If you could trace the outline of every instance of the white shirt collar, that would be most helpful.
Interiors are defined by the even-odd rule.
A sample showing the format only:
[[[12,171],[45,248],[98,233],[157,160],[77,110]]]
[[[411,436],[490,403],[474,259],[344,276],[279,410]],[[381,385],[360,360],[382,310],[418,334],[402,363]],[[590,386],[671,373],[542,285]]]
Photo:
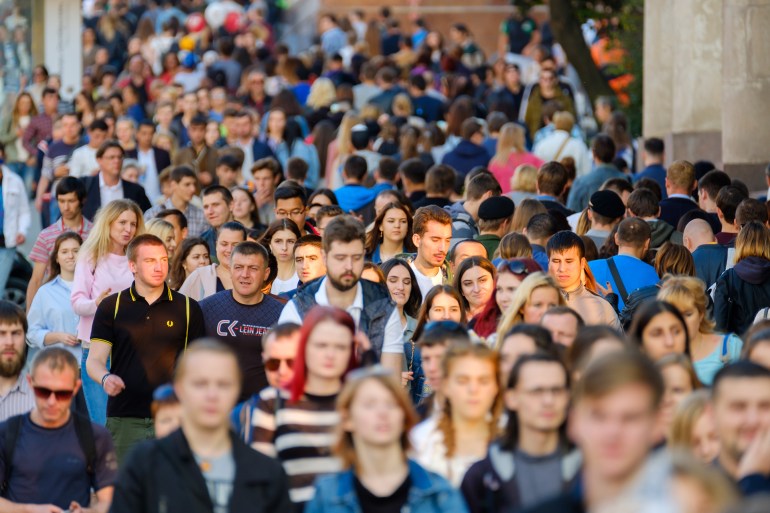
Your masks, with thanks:
[[[330,304],[327,292],[327,288],[328,277],[324,277],[318,290],[315,295],[316,302],[320,305],[329,306]],[[358,309],[363,310],[364,306],[362,285],[361,287],[360,280],[356,285],[356,294],[353,303],[347,309]]]
[[[117,190],[117,188],[121,186],[121,182],[120,177],[117,184],[113,186],[107,185],[104,179],[104,177],[101,171],[98,173],[99,181],[99,187],[102,188],[106,188],[110,190]]]

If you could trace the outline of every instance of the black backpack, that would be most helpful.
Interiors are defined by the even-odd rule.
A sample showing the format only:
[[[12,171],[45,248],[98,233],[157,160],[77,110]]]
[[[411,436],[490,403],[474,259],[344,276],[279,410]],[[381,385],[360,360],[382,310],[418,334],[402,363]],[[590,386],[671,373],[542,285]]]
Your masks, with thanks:
[[[77,412],[72,412],[73,420],[78,441],[86,457],[86,468],[92,488],[95,488],[96,443],[92,425],[89,418]],[[0,496],[7,497],[10,478],[13,468],[12,463],[16,446],[24,419],[29,413],[10,417],[6,422],[6,434],[3,448],[4,464],[4,479],[0,487]]]

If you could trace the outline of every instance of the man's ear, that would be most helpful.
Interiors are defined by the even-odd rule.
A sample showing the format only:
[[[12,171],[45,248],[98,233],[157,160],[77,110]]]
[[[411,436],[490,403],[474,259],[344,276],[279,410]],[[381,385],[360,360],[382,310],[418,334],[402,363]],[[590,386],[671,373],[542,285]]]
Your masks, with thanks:
[[[421,236],[418,234],[414,233],[412,236],[412,241],[415,247],[419,247],[421,239]]]

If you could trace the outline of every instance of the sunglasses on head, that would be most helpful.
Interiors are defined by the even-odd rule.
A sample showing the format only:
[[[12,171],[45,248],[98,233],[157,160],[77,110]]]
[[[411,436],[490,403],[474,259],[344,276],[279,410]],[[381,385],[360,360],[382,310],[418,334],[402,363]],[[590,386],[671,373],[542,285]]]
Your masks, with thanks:
[[[266,370],[273,372],[277,371],[279,369],[282,362],[286,362],[286,364],[289,368],[293,368],[294,360],[293,358],[286,359],[270,358],[264,362]]]
[[[74,390],[52,390],[48,388],[44,387],[34,386],[33,390],[36,397],[43,400],[48,400],[52,393],[57,401],[63,401],[70,400],[74,394]]]
[[[516,260],[505,260],[497,265],[497,271],[501,272],[506,270],[513,274],[518,275],[522,275],[526,276],[529,274],[529,270],[524,262]]]

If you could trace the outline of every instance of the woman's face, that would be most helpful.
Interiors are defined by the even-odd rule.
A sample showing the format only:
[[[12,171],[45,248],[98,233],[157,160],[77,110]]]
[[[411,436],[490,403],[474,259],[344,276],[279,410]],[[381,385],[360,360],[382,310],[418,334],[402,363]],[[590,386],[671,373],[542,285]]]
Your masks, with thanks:
[[[671,364],[662,369],[661,373],[664,380],[665,388],[662,407],[665,422],[667,426],[671,424],[675,410],[679,403],[693,391],[693,386],[689,374],[681,365],[675,364]]]
[[[469,355],[454,359],[451,363],[448,374],[442,381],[442,388],[446,398],[450,401],[453,415],[457,415],[461,418],[474,421],[483,420],[491,410],[498,392],[497,375],[498,370],[492,361]]]
[[[512,300],[514,293],[522,281],[515,275],[509,272],[502,272],[497,275],[496,290],[496,299],[498,306],[503,313],[507,312]]]
[[[220,137],[219,125],[218,122],[212,121],[214,122],[209,122],[206,126],[205,137],[205,141],[208,146],[214,146]]]
[[[56,260],[63,272],[74,273],[80,244],[77,240],[72,239],[68,239],[60,244],[57,254]]]
[[[507,337],[503,340],[503,344],[500,348],[500,365],[501,383],[508,384],[508,378],[513,367],[522,355],[536,354],[537,348],[534,340],[530,336],[523,334],[515,334]]]
[[[196,269],[204,266],[211,265],[208,247],[200,244],[193,247],[184,261],[182,265],[187,275],[188,275]]]
[[[457,323],[461,322],[462,317],[461,307],[458,301],[450,295],[445,293],[441,293],[434,297],[428,313],[428,320],[429,322],[449,320]]]
[[[549,286],[542,286],[533,290],[528,301],[525,304],[523,308],[523,319],[525,323],[532,324],[539,324],[542,317],[548,309],[559,305],[559,291]]]
[[[308,377],[312,376],[322,379],[341,379],[347,368],[353,346],[353,335],[348,328],[330,319],[318,323],[308,337],[305,350],[305,361]]]
[[[707,464],[712,464],[719,454],[720,450],[720,443],[716,431],[712,416],[704,411],[695,422],[692,429],[692,450],[697,459]]]
[[[346,431],[351,433],[354,437],[369,446],[380,447],[390,447],[394,444],[399,444],[404,430],[405,412],[392,392],[384,385],[375,379],[365,379],[357,388],[348,410],[343,416],[343,426]]]
[[[470,306],[472,313],[481,308],[490,300],[494,287],[494,279],[491,273],[487,270],[479,266],[476,266],[471,268],[463,274],[461,281],[462,294],[467,300]]]
[[[283,136],[284,129],[286,125],[286,117],[283,111],[275,110],[270,112],[268,119],[268,131],[271,137],[276,138],[282,138]]]
[[[167,250],[168,256],[169,259],[173,258],[175,252],[177,248],[177,242],[173,230],[169,235],[168,234],[163,242]]]
[[[25,94],[19,97],[18,104],[18,110],[21,115],[27,115],[31,111],[32,105],[31,97]]]
[[[682,305],[683,308],[678,308],[684,319],[688,332],[692,337],[700,332],[700,326],[704,316],[697,308],[694,303],[694,301],[690,301]]]
[[[404,239],[406,238],[408,227],[408,221],[406,213],[400,209],[392,208],[385,213],[381,228],[384,240],[387,240],[399,244],[403,244]]]
[[[249,193],[240,189],[235,189],[232,191],[233,199],[233,215],[235,219],[245,219],[249,217],[254,210],[254,205],[249,196]]]
[[[123,248],[128,245],[135,235],[137,230],[137,217],[135,213],[129,209],[120,214],[116,220],[111,223],[110,228],[110,239],[113,244]]]
[[[293,252],[294,246],[297,240],[297,236],[289,230],[279,230],[271,237],[270,246],[271,251],[279,262],[288,263],[293,262]]]
[[[165,106],[157,110],[156,117],[157,123],[164,126],[168,126],[172,122],[173,118],[173,109],[169,106]]]
[[[670,312],[664,311],[653,317],[644,329],[642,333],[643,349],[654,362],[667,354],[677,353],[682,354],[686,352],[686,335],[685,326]]]
[[[392,300],[401,308],[406,304],[410,296],[412,288],[412,281],[408,270],[402,265],[395,265],[387,275],[386,283]]]

